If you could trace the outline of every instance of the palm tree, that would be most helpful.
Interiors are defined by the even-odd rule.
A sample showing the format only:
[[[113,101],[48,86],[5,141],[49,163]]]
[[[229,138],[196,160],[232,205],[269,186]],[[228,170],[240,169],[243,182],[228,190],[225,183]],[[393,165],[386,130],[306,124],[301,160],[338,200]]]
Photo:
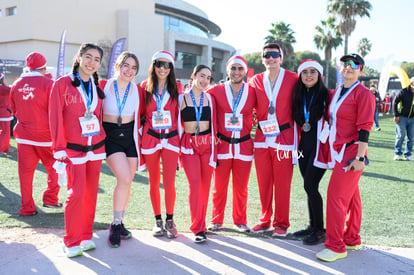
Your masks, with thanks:
[[[372,46],[372,44],[367,38],[363,38],[359,41],[357,51],[363,58],[367,55],[368,55],[371,50]]]
[[[314,37],[314,42],[318,50],[324,50],[325,58],[325,83],[327,87],[329,84],[329,70],[331,62],[332,56],[332,49],[336,49],[340,45],[341,45],[343,40],[336,24],[335,23],[335,17],[330,17],[325,21],[321,21],[321,26],[316,26],[315,28],[317,32]]]
[[[297,42],[294,36],[295,32],[290,28],[290,24],[287,24],[282,21],[279,22],[273,23],[272,22],[272,27],[269,31],[269,35],[265,37],[265,43],[275,43],[279,44],[282,48],[284,53],[284,60],[289,60],[293,54],[294,53],[293,44]]]
[[[370,17],[370,10],[372,9],[372,5],[369,1],[359,0],[329,0],[327,11],[333,15],[337,15],[340,17],[339,28],[340,33],[345,36],[344,50],[344,54],[348,54],[348,39],[351,33],[355,30],[356,22],[356,17]]]

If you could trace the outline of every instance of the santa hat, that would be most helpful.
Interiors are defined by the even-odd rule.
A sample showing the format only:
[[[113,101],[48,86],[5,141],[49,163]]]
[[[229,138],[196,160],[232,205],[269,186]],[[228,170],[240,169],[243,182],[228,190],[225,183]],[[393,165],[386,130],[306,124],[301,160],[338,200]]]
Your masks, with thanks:
[[[35,52],[31,52],[26,58],[26,63],[27,67],[31,70],[35,70],[44,68],[46,65],[46,59],[42,54]]]
[[[312,67],[319,71],[320,75],[323,76],[323,68],[316,60],[308,59],[307,60],[303,60],[300,64],[297,71],[299,76],[304,69],[306,69]]]
[[[157,51],[152,57],[152,61],[155,61],[157,59],[164,58],[168,60],[174,65],[175,58],[173,56],[170,52],[166,51]]]
[[[242,65],[242,66],[247,73],[248,67],[246,60],[241,56],[235,55],[236,56],[232,56],[228,61],[226,65],[226,69],[228,72],[233,64],[238,64]]]
[[[5,75],[1,73],[0,74],[0,80],[4,78]]]

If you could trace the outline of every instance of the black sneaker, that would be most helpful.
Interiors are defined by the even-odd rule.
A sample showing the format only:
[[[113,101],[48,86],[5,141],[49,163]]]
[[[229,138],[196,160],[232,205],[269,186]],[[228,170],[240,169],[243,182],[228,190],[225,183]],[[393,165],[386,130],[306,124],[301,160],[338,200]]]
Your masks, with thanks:
[[[121,244],[121,234],[122,228],[121,224],[116,225],[112,224],[111,224],[109,228],[109,233],[107,241],[110,246],[116,248],[118,248]]]
[[[308,245],[315,245],[324,242],[326,238],[326,235],[325,230],[316,230],[307,236],[303,239],[303,244]]]
[[[293,235],[295,237],[305,237],[311,234],[312,234],[313,230],[309,225],[307,228],[294,232]]]
[[[206,238],[205,232],[201,231],[202,232],[197,233],[195,236],[194,242],[198,244],[199,244],[203,243],[207,241],[207,236]]]
[[[121,223],[121,227],[120,238],[123,239],[128,239],[132,237],[132,235],[130,231],[126,229],[123,223]]]

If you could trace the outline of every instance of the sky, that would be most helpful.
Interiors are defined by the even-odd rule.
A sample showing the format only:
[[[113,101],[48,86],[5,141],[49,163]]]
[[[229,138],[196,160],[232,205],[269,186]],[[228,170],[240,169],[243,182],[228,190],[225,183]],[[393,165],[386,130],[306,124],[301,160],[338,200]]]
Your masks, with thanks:
[[[296,43],[293,45],[295,52],[309,50],[318,53],[324,60],[324,52],[316,49],[313,38],[316,33],[315,26],[320,25],[321,20],[326,20],[329,16],[326,10],[328,0],[290,0],[286,1],[276,0],[255,0],[251,1],[231,0],[184,0],[202,10],[203,10],[211,21],[220,26],[222,33],[215,40],[229,44],[239,50],[242,55],[249,53],[260,51],[264,43],[264,39],[268,34],[272,23],[283,21],[290,26],[295,33]],[[358,43],[365,36],[372,44],[371,52],[365,57],[366,64],[380,71],[386,60],[393,58],[393,65],[398,65],[403,61],[414,62],[414,39],[411,17],[414,6],[414,0],[396,0],[392,1],[382,0],[370,0],[373,8],[370,12],[370,18],[357,18],[356,28],[349,38],[348,47],[348,52],[356,52]],[[342,45],[332,54],[342,56],[344,51]]]

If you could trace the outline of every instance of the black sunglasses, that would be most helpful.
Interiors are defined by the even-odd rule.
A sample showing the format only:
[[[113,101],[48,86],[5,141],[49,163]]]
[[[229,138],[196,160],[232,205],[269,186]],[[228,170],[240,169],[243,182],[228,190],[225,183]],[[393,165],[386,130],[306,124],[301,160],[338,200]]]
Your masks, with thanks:
[[[155,67],[159,68],[164,67],[165,69],[169,69],[173,67],[173,64],[170,62],[161,61],[157,60],[154,60],[153,63]]]
[[[281,57],[281,53],[279,52],[273,51],[269,51],[264,54],[263,55],[264,58],[267,59],[272,58],[270,57],[274,58],[278,58]]]

